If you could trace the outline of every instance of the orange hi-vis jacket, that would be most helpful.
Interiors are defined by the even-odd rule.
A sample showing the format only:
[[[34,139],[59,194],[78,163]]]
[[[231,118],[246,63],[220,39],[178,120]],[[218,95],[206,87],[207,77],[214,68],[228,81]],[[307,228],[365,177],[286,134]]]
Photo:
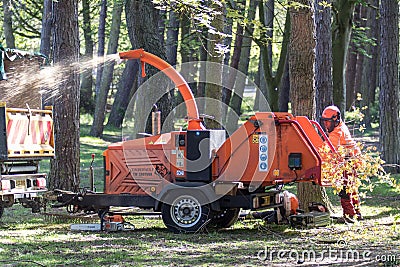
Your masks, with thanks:
[[[340,122],[338,126],[334,128],[332,132],[329,133],[329,139],[332,144],[335,148],[336,149],[340,146],[342,146],[350,151],[348,156],[352,156],[360,153],[360,149],[357,145],[355,141],[352,137],[348,128],[344,122]]]

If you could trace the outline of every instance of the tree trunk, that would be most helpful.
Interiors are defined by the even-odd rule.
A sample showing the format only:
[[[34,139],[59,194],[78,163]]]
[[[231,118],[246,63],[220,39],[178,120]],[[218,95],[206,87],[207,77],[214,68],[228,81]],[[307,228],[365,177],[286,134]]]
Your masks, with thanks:
[[[98,44],[97,55],[99,59],[103,57],[104,57],[105,51],[105,28],[107,13],[107,0],[102,0],[101,3],[101,8],[99,17],[98,36]],[[98,63],[96,72],[95,91],[95,95],[97,95],[100,90],[102,74],[103,72],[103,64],[99,64]]]
[[[167,62],[171,64],[173,66],[177,65],[178,42],[179,38],[179,30],[180,22],[178,17],[174,10],[170,10],[168,13],[168,17],[166,38],[166,42],[165,46]],[[177,102],[177,97],[175,96],[175,92],[176,91],[172,90],[170,92],[171,102],[173,106],[175,111],[176,104]]]
[[[166,53],[167,61],[174,67],[177,63],[177,51],[178,47],[179,25],[179,20],[174,10],[170,10],[169,13],[169,17],[167,33],[166,48]]]
[[[159,10],[158,23],[158,29],[159,39],[163,48],[165,48],[164,35],[165,35],[166,25],[166,11],[164,10]]]
[[[202,82],[199,82],[195,96],[196,97],[205,97],[205,89],[206,83]],[[200,54],[200,61],[204,61],[203,62],[207,61],[208,54],[205,47],[204,46],[200,46],[199,52]],[[205,81],[206,73],[206,68],[201,68],[200,67],[199,72],[200,81]],[[205,36],[207,36],[206,32],[209,30],[205,27],[204,27],[202,32],[206,35],[200,37],[202,41],[202,43],[207,43]]]
[[[349,46],[349,50],[347,55],[346,64],[346,70],[345,74],[346,78],[346,110],[350,110],[355,103],[354,101],[356,97],[356,89],[357,85],[356,81],[358,60],[360,56],[360,54],[357,48],[360,44],[357,42],[354,31],[352,31]],[[360,28],[362,22],[361,9],[361,5],[359,4],[355,6],[354,11],[353,20],[355,27]]]
[[[222,101],[225,105],[224,106],[224,114],[227,114],[228,110],[227,108],[230,104],[233,89],[236,77],[240,59],[242,48],[244,29],[242,23],[238,22],[236,28],[236,30],[233,53],[231,58],[229,71],[228,76],[224,85],[225,85],[223,89]],[[246,3],[240,3],[244,5]]]
[[[291,24],[289,12],[287,12],[285,20],[285,25],[284,34],[282,42],[282,46],[277,69],[275,75],[273,73],[270,62],[271,62],[269,49],[267,43],[268,45],[268,39],[260,40],[262,41],[257,43],[260,47],[260,51],[262,59],[263,67],[264,74],[266,83],[266,94],[269,104],[271,110],[275,111],[279,110],[279,93],[278,89],[284,72],[286,59],[287,59],[288,46],[290,35],[290,30]],[[262,25],[266,25],[264,13],[264,5],[260,4],[259,6],[260,12],[260,20]],[[265,90],[261,91],[265,94]]]
[[[42,25],[40,43],[40,53],[44,55],[48,58],[49,62],[51,62],[51,53],[52,55],[51,49],[52,43],[51,38],[53,26],[52,16],[53,10],[52,0],[44,0],[43,6],[42,19]],[[41,90],[42,92],[41,97],[42,107],[46,106],[51,98],[51,91],[53,89],[42,85]]]
[[[265,22],[267,28],[266,35],[267,39],[268,37],[267,48],[269,61],[269,65],[270,65],[272,69],[272,61],[273,53],[272,49],[273,31],[274,27],[275,11],[275,1],[273,0],[267,0],[267,2],[265,5],[265,12],[264,10],[265,16]]]
[[[104,127],[105,114],[108,95],[109,90],[112,80],[115,62],[114,60],[110,61],[106,61],[106,63],[104,66],[100,88],[99,92],[96,95],[96,101],[94,117],[90,132],[90,135],[100,137],[102,134]],[[121,16],[123,7],[122,3],[118,0],[114,0],[112,15],[112,20],[110,30],[110,34],[108,46],[107,50],[107,54],[114,54],[117,52],[121,21]]]
[[[15,48],[15,43],[14,32],[12,26],[13,22],[12,21],[12,11],[10,10],[12,2],[11,0],[3,0],[3,13],[4,11],[3,23],[4,35],[6,42],[6,46],[9,48]]]
[[[181,24],[180,22],[181,30],[181,41],[180,45],[181,63],[184,64],[180,71],[181,74],[189,84],[190,88],[195,96],[197,92],[197,83],[192,81],[196,81],[195,77],[197,70],[197,66],[196,62],[198,61],[198,54],[196,51],[197,36],[191,31],[192,26],[191,21],[188,14],[184,14],[186,15],[181,16]],[[179,92],[175,100],[177,106],[183,103],[183,98]],[[184,117],[186,114],[176,114],[177,117]],[[177,110],[183,111],[181,108]]]
[[[139,65],[136,60],[128,60],[119,82],[117,92],[115,96],[114,102],[109,116],[107,124],[109,126],[113,126],[119,128],[122,126],[123,121],[125,114],[127,108],[132,95],[136,92],[138,85]]]
[[[279,103],[279,111],[282,112],[288,112],[289,107],[290,95],[290,80],[289,69],[289,65],[288,58],[285,63],[285,67],[283,76],[282,77],[280,84]]]
[[[208,41],[207,45],[208,53],[208,61],[215,64],[207,66],[207,72],[206,77],[207,83],[205,86],[206,107],[207,113],[215,118],[213,119],[206,119],[207,128],[212,129],[221,129],[223,112],[222,105],[222,82],[223,62],[224,56],[221,52],[217,50],[217,47],[223,45],[224,39],[221,34],[217,34],[223,32],[224,26],[223,6],[214,3],[210,5],[219,13],[215,15],[211,23],[211,27],[213,27],[217,33],[208,33]]]
[[[351,99],[351,104],[352,102],[354,106],[361,104],[357,101],[357,94],[362,92],[362,76],[364,72],[364,58],[365,60],[364,52],[366,48],[364,44],[362,43],[361,43],[358,48],[357,54],[358,54],[357,58],[355,76],[354,81],[355,79],[354,86],[354,92],[353,99]],[[366,21],[367,17],[366,15],[367,11],[367,7],[361,5],[360,10],[360,18],[357,27],[359,27],[362,31],[362,29],[366,29]]]
[[[264,43],[263,45],[267,51],[267,56],[268,54],[267,60],[270,68],[272,69],[272,47],[273,29],[275,14],[274,15],[275,5],[275,0],[267,0],[267,4],[264,4],[264,1],[260,1],[259,5],[263,5],[263,8],[259,8],[259,14],[264,20],[265,25],[267,29],[266,34],[266,46]],[[262,53],[260,53],[258,66],[259,68],[257,74],[259,77],[256,83],[260,90],[257,90],[254,105],[254,110],[259,110],[268,111],[263,109],[263,107],[260,107],[260,94],[262,93],[263,97],[266,98],[268,97],[268,92],[265,79],[265,74],[263,66],[263,58]],[[263,20],[260,21],[263,22]]]
[[[43,8],[42,19],[41,39],[40,46],[40,53],[50,58],[51,50],[51,41],[52,19],[52,0],[44,0],[44,4]]]
[[[92,76],[93,68],[87,67],[82,71],[81,76],[80,107],[81,112],[93,114],[94,110],[93,87],[93,74]],[[85,46],[84,61],[90,61],[93,57],[93,48],[94,44],[93,42],[91,25],[90,8],[90,0],[82,0],[83,29],[83,33],[85,42]]]
[[[399,52],[399,5],[397,0],[387,0],[381,2],[380,9],[380,17],[381,21],[380,34],[381,38],[380,43],[380,99],[380,138],[382,158],[389,164],[396,164],[398,165],[387,169],[392,172],[400,172],[400,151],[399,96],[399,68],[398,70],[399,58],[398,54]]]
[[[60,189],[77,191],[80,183],[79,171],[80,167],[79,162],[79,137],[80,133],[79,122],[79,70],[76,64],[71,64],[79,61],[79,46],[78,13],[78,0],[70,0],[53,2],[53,18],[54,24],[53,39],[53,60],[55,64],[59,64],[63,66],[63,79],[57,86],[56,90],[59,94],[54,99],[54,116],[55,152],[56,158],[51,161],[50,179],[49,184],[51,189]]]
[[[350,36],[349,50],[347,56],[346,70],[345,74],[346,78],[346,110],[350,110],[355,103],[354,101],[356,97],[356,92],[355,94],[357,84],[356,83],[357,69],[358,59],[360,54],[357,48],[359,44],[356,43],[356,37],[354,36],[354,32],[353,30]],[[362,21],[361,13],[361,5],[359,4],[354,7],[353,23],[358,29],[361,25],[361,19]]]
[[[304,115],[310,118],[315,118],[315,99],[314,76],[313,70],[315,58],[314,50],[315,44],[313,33],[314,25],[312,15],[312,2],[307,0],[302,0],[301,3],[307,7],[295,8],[290,8],[291,32],[290,36],[289,63],[290,84],[291,86],[290,95],[292,107],[292,112],[296,115]],[[302,182],[297,184],[297,192],[300,204],[300,208],[306,210],[310,202],[323,202],[323,191],[320,186],[309,183]]]
[[[251,46],[252,40],[251,36],[253,35],[254,29],[253,23],[251,23],[246,25],[245,31],[245,35],[243,38],[238,69],[238,70],[245,75],[239,75],[235,77],[234,93],[231,99],[231,108],[228,114],[228,118],[226,126],[229,132],[233,132],[237,129],[238,125],[238,120],[241,114],[241,109],[242,101],[248,70],[250,58]],[[247,16],[247,20],[251,22],[254,20],[258,3],[258,0],[250,0],[249,6],[249,10]]]
[[[351,42],[349,45],[349,51],[347,55],[346,64],[346,69],[345,73],[346,79],[346,93],[345,91],[346,97],[346,102],[344,111],[345,110],[349,110],[354,103],[355,95],[355,82],[356,70],[358,55],[358,53],[356,49],[355,44]]]
[[[126,18],[129,37],[133,48],[142,48],[146,51],[151,53],[165,60],[166,58],[165,50],[159,37],[158,29],[159,13],[151,0],[138,1],[134,0],[126,0],[125,3]],[[169,90],[174,88],[169,85],[163,83],[163,87],[158,88],[158,92],[153,91],[145,92],[146,96],[142,95],[138,104],[134,113],[145,117],[138,120],[147,120],[146,132],[151,132],[151,109],[154,103],[150,103],[149,100],[151,96],[162,92],[163,97],[159,98],[156,104],[161,112],[161,116],[163,131],[171,131],[173,126],[171,121],[166,121],[167,117],[172,109],[172,103]],[[146,65],[146,74],[147,79],[151,77],[159,71],[152,67]],[[147,114],[143,114],[143,107],[150,112]],[[142,109],[138,106],[142,105]]]
[[[316,37],[315,60],[314,71],[315,69],[315,77],[316,103],[316,116],[320,116],[327,105],[333,105],[333,92],[332,69],[332,41],[331,36],[332,36],[330,20],[331,22],[331,7],[320,5],[322,0],[315,0],[314,5],[315,9],[314,16],[315,31]],[[331,4],[331,0],[325,1],[327,5]]]
[[[254,80],[254,82],[257,87],[254,103],[253,108],[254,111],[259,111],[259,104],[261,92],[261,79],[263,79],[263,73],[262,66],[261,55],[259,55],[258,64],[258,70],[256,73]]]
[[[181,47],[180,51],[181,53],[182,63],[185,63],[190,62],[196,58],[196,53],[194,45],[195,42],[197,37],[191,32],[191,21],[187,14],[186,16],[182,16],[180,25],[181,27]]]
[[[236,77],[239,64],[243,41],[244,29],[242,22],[238,20],[236,27],[235,34],[235,38],[233,51],[230,62],[230,66],[229,71],[227,77],[222,77],[225,79],[222,97],[222,102],[224,103],[223,110],[224,108],[224,120],[226,121],[228,117],[225,117],[228,113],[228,108],[230,104],[233,89]],[[242,0],[237,2],[236,7],[240,14],[244,16],[245,12],[246,2]]]
[[[333,104],[333,92],[332,69],[332,35],[330,22],[331,20],[331,9],[328,5],[332,4],[330,0],[326,1],[327,5],[320,5],[321,0],[314,0],[314,20],[316,41],[315,48],[314,78],[315,98],[315,104],[316,116],[320,116],[326,106]],[[303,204],[303,210],[307,207],[309,202],[317,202],[322,201],[328,208],[333,213],[333,208],[325,189],[325,188],[310,184],[299,184],[298,187],[300,199]]]
[[[267,46],[262,48],[265,49],[268,56],[265,64],[269,64],[269,69],[272,70],[272,59],[273,55],[272,48],[273,32],[275,13],[275,1],[271,0],[268,0],[265,6],[265,11],[263,12],[265,17],[265,25],[267,28],[266,34],[267,42]],[[277,111],[279,108],[279,94],[281,93],[278,89],[282,76],[280,72],[278,75],[279,82],[278,80],[277,83],[273,82],[269,79],[266,84],[267,94],[264,95],[267,96],[271,111]],[[286,55],[287,51],[284,47],[288,45],[286,40],[282,45],[283,49],[281,49],[282,56],[285,56],[285,60],[287,59]]]
[[[223,31],[226,36],[224,39],[224,46],[228,48],[230,48],[232,43],[233,27],[233,18],[231,17],[227,17],[227,8],[225,8],[224,13],[225,11],[224,16],[226,17],[224,25],[224,31]],[[230,52],[226,52],[224,58],[224,64],[225,66],[229,66],[230,58],[231,54]]]
[[[315,58],[314,50],[315,44],[313,36],[313,30],[314,26],[312,17],[311,4],[309,0],[301,0],[301,4],[308,6],[304,8],[290,8],[291,30],[290,38],[289,61],[289,65],[291,89],[292,89],[290,95],[292,106],[292,110],[295,115],[304,115],[310,118],[315,118],[315,100],[314,75],[313,70]]]
[[[224,47],[229,48],[229,52],[225,53],[224,58],[223,74],[222,81],[223,85],[222,90],[222,122],[225,126],[227,122],[227,117],[229,104],[230,100],[232,87],[227,86],[230,80],[230,71],[234,72],[236,76],[236,69],[232,71],[230,67],[231,53],[231,49],[233,38],[232,39],[233,33],[233,25],[234,21],[232,17],[226,17],[227,13],[227,9],[226,7],[224,15],[226,18],[224,29],[224,33],[226,36],[224,39]],[[232,1],[227,4],[229,8],[234,9],[241,10],[240,8],[238,9],[238,5]],[[234,47],[234,51],[235,49],[237,47]]]
[[[365,57],[364,62],[362,82],[361,84],[362,96],[361,106],[363,107],[367,106],[368,107],[364,112],[364,123],[367,128],[371,128],[371,123],[372,119],[370,113],[370,111],[375,101],[375,91],[378,86],[377,81],[377,73],[379,61],[378,45],[379,43],[379,25],[377,17],[377,12],[376,8],[368,8],[367,23],[367,34],[368,38],[375,39],[375,45],[369,45],[366,47],[366,51],[369,57]],[[372,6],[379,7],[379,0],[373,0]]]
[[[353,0],[335,0],[332,5],[333,9],[332,38],[332,52],[333,64],[332,68],[333,72],[333,98],[334,102],[344,114],[346,102],[346,95],[345,72],[346,61],[350,39],[355,1]]]

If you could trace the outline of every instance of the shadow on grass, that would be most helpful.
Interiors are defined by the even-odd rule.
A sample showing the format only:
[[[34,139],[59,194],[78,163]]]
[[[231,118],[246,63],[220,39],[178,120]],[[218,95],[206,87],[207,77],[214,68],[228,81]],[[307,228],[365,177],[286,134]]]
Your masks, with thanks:
[[[381,219],[385,217],[389,217],[393,216],[400,215],[400,209],[389,209],[391,210],[383,211],[382,211],[378,213],[373,215],[369,215],[363,216],[365,220],[374,219]]]
[[[5,225],[0,226],[0,233],[4,237],[0,243],[0,259],[5,259],[2,263],[12,266],[136,266],[256,266],[264,265],[269,266],[292,266],[297,262],[290,259],[283,261],[264,261],[260,258],[267,249],[294,249],[300,252],[304,249],[313,249],[317,251],[323,251],[330,247],[335,247],[337,240],[342,238],[339,232],[349,232],[344,226],[337,231],[334,224],[324,228],[301,230],[292,229],[286,225],[264,225],[263,221],[252,219],[240,220],[232,228],[220,230],[210,229],[206,232],[191,234],[175,234],[167,230],[160,219],[144,219],[140,217],[129,217],[131,223],[138,226],[134,231],[118,232],[75,232],[69,230],[69,224],[48,224],[38,215],[32,215],[21,207],[16,207],[5,214]],[[349,266],[351,265],[330,264],[325,266]],[[386,216],[384,211],[376,216]],[[301,266],[312,266],[307,263]]]

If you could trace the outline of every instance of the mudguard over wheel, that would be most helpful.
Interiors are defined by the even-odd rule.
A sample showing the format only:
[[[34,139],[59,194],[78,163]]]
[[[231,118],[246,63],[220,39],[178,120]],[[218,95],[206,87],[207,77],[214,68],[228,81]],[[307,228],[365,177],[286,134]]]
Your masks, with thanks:
[[[232,226],[238,219],[239,218],[240,208],[232,208],[234,209],[230,209],[224,210],[215,215],[211,222],[212,226],[213,226],[219,229],[220,228],[228,228]]]
[[[168,229],[176,233],[190,233],[197,232],[205,228],[209,221],[211,217],[211,212],[210,208],[208,204],[204,204],[204,197],[202,197],[200,193],[192,194],[183,194],[181,195],[174,193],[168,197],[168,201],[164,202],[161,208],[162,214],[162,218],[164,223]]]

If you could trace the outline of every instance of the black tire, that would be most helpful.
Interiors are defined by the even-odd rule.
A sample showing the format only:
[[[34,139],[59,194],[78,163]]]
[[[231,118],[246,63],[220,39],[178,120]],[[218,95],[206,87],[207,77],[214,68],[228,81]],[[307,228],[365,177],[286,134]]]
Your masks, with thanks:
[[[1,218],[4,212],[4,208],[1,204],[0,206],[0,218]]]
[[[205,229],[211,218],[211,213],[210,206],[204,202],[204,197],[199,193],[194,194],[192,193],[179,195],[173,193],[167,197],[169,201],[164,202],[161,207],[162,217],[164,223],[168,229],[176,233],[191,233],[198,232]]]
[[[235,209],[230,209],[224,210],[218,213],[212,220],[211,224],[215,227],[219,229],[222,228],[228,228],[232,226],[238,220],[240,212],[240,208],[233,208]]]

